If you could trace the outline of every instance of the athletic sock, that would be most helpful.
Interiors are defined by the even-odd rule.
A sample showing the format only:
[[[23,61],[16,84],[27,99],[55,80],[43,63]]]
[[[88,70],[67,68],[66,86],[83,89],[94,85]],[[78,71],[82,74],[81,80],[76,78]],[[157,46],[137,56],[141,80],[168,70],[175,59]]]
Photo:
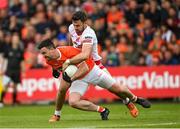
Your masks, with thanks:
[[[128,98],[122,100],[123,102],[123,104],[128,105],[130,103],[130,99]]]
[[[54,115],[59,116],[61,115],[61,111],[59,111],[55,110]]]
[[[97,111],[97,112],[101,113],[101,112],[105,111],[105,108],[101,106],[98,106]]]
[[[133,102],[136,102],[138,98],[137,96],[132,96],[134,97],[130,100]]]

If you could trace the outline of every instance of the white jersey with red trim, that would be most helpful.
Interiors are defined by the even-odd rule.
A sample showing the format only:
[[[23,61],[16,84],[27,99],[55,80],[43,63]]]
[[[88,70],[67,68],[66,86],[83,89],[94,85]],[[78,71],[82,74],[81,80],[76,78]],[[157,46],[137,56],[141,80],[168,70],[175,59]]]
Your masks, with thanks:
[[[89,26],[86,27],[84,31],[83,31],[81,35],[78,35],[75,30],[73,24],[71,24],[68,29],[73,43],[73,46],[76,48],[82,48],[82,44],[84,43],[87,44],[91,44],[93,45],[92,52],[92,56],[94,61],[97,61],[101,59],[101,58],[98,54],[98,50],[97,46],[98,48],[97,43],[98,43],[96,35],[93,29]]]

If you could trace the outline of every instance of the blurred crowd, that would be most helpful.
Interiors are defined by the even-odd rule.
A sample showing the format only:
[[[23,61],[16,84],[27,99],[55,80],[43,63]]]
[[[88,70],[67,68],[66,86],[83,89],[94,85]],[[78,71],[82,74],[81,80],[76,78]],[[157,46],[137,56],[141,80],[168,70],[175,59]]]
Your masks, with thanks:
[[[37,43],[46,38],[52,38],[55,45],[58,46],[67,45],[69,41],[68,31],[68,27],[71,23],[72,14],[76,11],[83,10],[88,14],[87,24],[93,28],[97,34],[99,53],[102,57],[102,61],[105,66],[126,66],[132,65],[143,66],[166,65],[176,65],[180,64],[180,10],[179,12],[180,4],[180,0],[9,0],[0,0],[0,47],[1,59],[8,49],[7,48],[16,45],[23,51],[24,58],[25,70],[36,68],[43,68],[47,66],[41,54],[39,54],[36,48]]]

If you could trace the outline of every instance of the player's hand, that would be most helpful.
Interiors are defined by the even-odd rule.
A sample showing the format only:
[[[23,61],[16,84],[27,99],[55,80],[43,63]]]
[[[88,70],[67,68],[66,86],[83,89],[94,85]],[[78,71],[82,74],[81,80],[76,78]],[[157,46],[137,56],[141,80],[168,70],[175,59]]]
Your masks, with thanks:
[[[63,63],[62,68],[63,72],[70,64],[70,60],[68,59]]]
[[[53,69],[52,73],[53,77],[57,78],[61,75],[60,74],[57,70]]]
[[[71,83],[72,82],[70,77],[68,76],[66,72],[63,72],[63,78],[66,82]]]

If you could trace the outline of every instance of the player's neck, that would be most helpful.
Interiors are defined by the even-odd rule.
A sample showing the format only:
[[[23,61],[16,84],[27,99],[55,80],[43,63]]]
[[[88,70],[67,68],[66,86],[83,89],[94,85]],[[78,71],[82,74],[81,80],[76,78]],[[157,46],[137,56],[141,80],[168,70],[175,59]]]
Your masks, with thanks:
[[[78,36],[82,35],[82,34],[87,27],[87,24],[85,24],[82,31],[80,32],[76,32]]]

